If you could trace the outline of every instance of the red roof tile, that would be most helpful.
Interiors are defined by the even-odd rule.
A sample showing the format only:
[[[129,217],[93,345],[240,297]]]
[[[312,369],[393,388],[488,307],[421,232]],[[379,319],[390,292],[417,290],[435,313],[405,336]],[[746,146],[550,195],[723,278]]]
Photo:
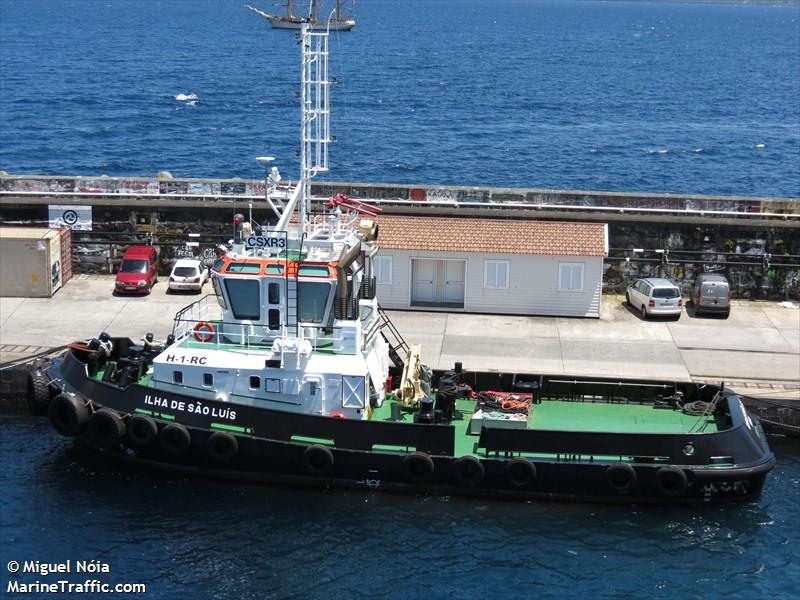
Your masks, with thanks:
[[[378,246],[385,249],[511,254],[559,255],[564,256],[605,256],[605,232],[603,223],[588,223],[452,217],[381,215],[374,219],[379,225]]]

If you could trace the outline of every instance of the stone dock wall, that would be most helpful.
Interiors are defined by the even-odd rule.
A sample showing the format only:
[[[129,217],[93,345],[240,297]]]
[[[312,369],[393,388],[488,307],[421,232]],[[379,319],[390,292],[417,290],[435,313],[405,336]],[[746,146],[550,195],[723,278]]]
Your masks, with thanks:
[[[800,299],[800,199],[627,193],[613,192],[334,182],[315,182],[311,191],[319,203],[339,193],[376,203],[387,214],[445,215],[496,218],[598,221],[609,223],[609,255],[605,263],[605,291],[619,293],[636,277],[655,275],[671,277],[687,293],[698,271],[714,271],[728,275],[736,298]],[[73,267],[76,272],[111,272],[126,246],[150,235],[161,248],[166,270],[174,259],[188,255],[213,256],[214,246],[230,237],[232,214],[253,212],[254,220],[265,223],[271,213],[264,200],[265,181],[251,180],[37,176],[0,176],[0,226],[73,226]],[[276,196],[286,195],[287,185],[280,185]],[[65,215],[78,223],[64,223]]]

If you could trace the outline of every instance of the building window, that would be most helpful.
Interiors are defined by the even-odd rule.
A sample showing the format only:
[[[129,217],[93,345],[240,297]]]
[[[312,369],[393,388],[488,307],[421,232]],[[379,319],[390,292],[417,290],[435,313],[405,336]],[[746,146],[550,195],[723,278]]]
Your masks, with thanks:
[[[559,264],[559,283],[558,287],[559,291],[564,291],[579,292],[583,291],[584,283],[584,263],[565,263],[563,262]]]
[[[374,273],[377,284],[392,284],[392,256],[378,256],[373,259]]]
[[[509,261],[501,260],[486,260],[484,263],[484,287],[487,289],[508,289],[509,285],[509,275],[510,265]]]

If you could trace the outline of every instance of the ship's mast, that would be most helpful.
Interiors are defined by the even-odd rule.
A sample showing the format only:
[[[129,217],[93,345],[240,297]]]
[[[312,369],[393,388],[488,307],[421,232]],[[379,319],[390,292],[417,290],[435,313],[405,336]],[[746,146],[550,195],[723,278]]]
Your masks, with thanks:
[[[328,31],[313,31],[308,24],[303,24],[301,30],[302,55],[301,120],[301,166],[300,219],[304,227],[308,220],[310,201],[310,180],[319,173],[328,172],[328,144],[330,140],[329,128],[330,124],[328,62]]]

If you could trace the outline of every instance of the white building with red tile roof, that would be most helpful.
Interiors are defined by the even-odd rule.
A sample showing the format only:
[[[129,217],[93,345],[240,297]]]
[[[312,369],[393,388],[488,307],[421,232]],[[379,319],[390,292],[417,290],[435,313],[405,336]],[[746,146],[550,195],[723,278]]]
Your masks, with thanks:
[[[600,317],[603,270],[603,260],[608,252],[608,231],[605,223],[588,223],[452,217],[382,215],[375,218],[379,226],[378,245],[381,249],[374,263],[378,299],[384,308],[406,309],[461,310],[468,312],[593,317]]]

